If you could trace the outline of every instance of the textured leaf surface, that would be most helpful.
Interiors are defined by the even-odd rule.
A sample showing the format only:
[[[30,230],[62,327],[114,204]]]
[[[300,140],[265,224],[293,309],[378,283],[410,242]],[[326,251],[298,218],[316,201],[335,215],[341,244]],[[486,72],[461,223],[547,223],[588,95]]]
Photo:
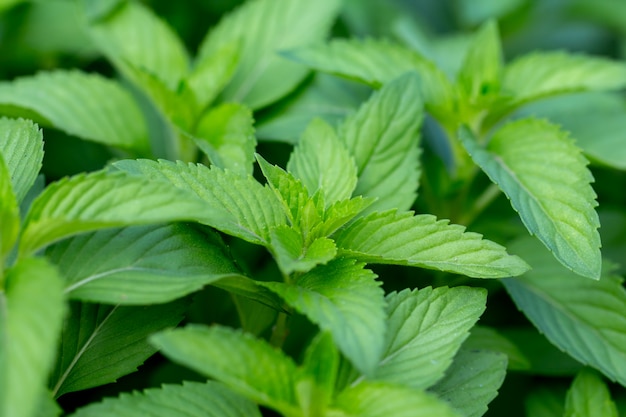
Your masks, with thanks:
[[[583,369],[574,380],[566,396],[564,417],[591,417],[595,416],[618,417],[618,412],[615,404],[612,400],[608,387],[596,373],[587,369]]]
[[[51,72],[42,72],[37,75],[19,78],[11,82],[0,83],[0,113],[31,118],[44,126],[50,126],[77,137],[107,145],[128,149],[144,155],[148,148],[147,133],[146,126],[139,108],[129,93],[118,83],[96,74],[88,74],[77,71],[58,70]]]
[[[223,278],[213,283],[213,286],[224,290],[236,295],[244,297],[265,305],[277,311],[283,311],[283,302],[277,295],[259,284],[259,281],[240,275],[232,275]]]
[[[449,403],[465,417],[480,417],[487,411],[488,405],[497,395],[506,375],[507,361],[505,354],[485,351],[473,351],[462,349],[458,353],[453,363],[448,370],[445,377],[434,386],[430,390]]]
[[[517,241],[510,245],[512,251],[524,257],[533,268],[522,277],[504,280],[504,285],[518,307],[551,342],[579,361],[600,370],[611,379],[626,385],[626,317],[623,313],[626,309],[626,291],[623,287],[619,278],[606,273],[597,282],[578,276],[562,267],[535,241],[530,238],[524,238]]]
[[[18,202],[11,186],[11,177],[2,155],[0,152],[0,265],[4,265],[5,256],[10,252],[19,234],[20,223]]]
[[[427,287],[418,291],[405,290],[399,293],[391,293],[386,297],[388,315],[385,353],[371,378],[410,387],[418,390],[428,388],[442,377],[463,342],[469,335],[469,331],[476,322],[485,309],[486,295],[484,290],[466,287],[449,288],[445,287],[435,288]]]
[[[38,127],[30,121],[26,120],[13,120],[4,118],[0,118],[0,154],[3,159],[10,177],[10,184],[18,202],[22,201],[33,184],[42,166],[43,154],[43,139],[42,134]]]
[[[503,89],[511,93],[517,102],[527,102],[551,95],[584,90],[614,90],[626,87],[626,64],[604,58],[572,54],[561,52],[537,52],[522,56],[505,67],[503,78]]]
[[[62,241],[47,250],[46,255],[59,269],[65,279],[65,291],[70,298],[93,302],[128,305],[160,303],[171,301],[198,290],[203,286],[225,277],[239,273],[228,257],[223,243],[213,232],[204,233],[190,226],[182,224],[145,226],[103,230],[78,236]]]
[[[407,74],[387,84],[340,127],[340,136],[355,159],[359,178],[354,194],[369,197],[379,197],[377,201],[370,206],[369,211],[379,211],[395,208],[402,210],[409,210],[416,197],[420,172],[419,161],[420,152],[418,147],[419,133],[423,116],[419,79],[415,74]]]
[[[255,0],[244,5],[225,17],[215,28],[210,31],[201,46],[199,54],[200,59],[215,53],[225,45],[236,41],[240,42],[240,57],[237,69],[230,83],[223,93],[224,100],[242,102],[254,109],[260,108],[277,100],[293,89],[306,75],[308,71],[305,67],[289,61],[279,56],[278,51],[309,45],[323,40],[335,18],[341,2],[334,0],[323,0],[312,2],[304,0]]]
[[[336,409],[326,415],[333,417],[430,417],[434,416],[443,417],[459,417],[461,416],[444,402],[427,393],[410,389],[405,387],[378,382],[363,382],[346,390],[339,395],[335,403]]]
[[[254,155],[256,144],[256,139],[254,135],[254,121],[250,110],[241,104],[233,103],[225,103],[208,111],[200,120],[195,133],[197,145],[205,152],[213,164],[221,168],[230,170],[241,175],[251,175],[253,171]]]
[[[339,259],[314,269],[297,279],[294,284],[289,284],[274,282],[259,282],[285,299],[286,303],[332,334],[336,344],[345,356],[349,358],[356,368],[366,374],[371,372],[379,361],[384,347],[385,321],[383,292],[373,272],[362,267],[365,265],[349,260]]]
[[[467,128],[461,130],[461,140],[473,159],[506,194],[528,230],[546,246],[562,264],[581,275],[598,279],[601,267],[599,224],[598,216],[595,210],[596,196],[590,184],[594,179],[586,166],[587,162],[580,151],[559,127],[542,120],[522,119],[508,124],[496,132],[486,148],[481,147]]]
[[[163,182],[151,181],[130,176],[121,172],[108,173],[102,171],[63,179],[49,186],[35,199],[25,220],[20,249],[24,253],[28,253],[61,239],[76,234],[103,228],[187,220],[203,221],[211,212],[211,208],[206,206],[195,196],[177,189]]]
[[[444,73],[433,64],[418,54],[402,46],[385,41],[371,40],[333,40],[329,44],[319,45],[288,52],[286,56],[303,63],[315,69],[356,79],[377,87],[409,71],[416,71],[419,76],[418,88],[422,99],[427,109],[439,119],[449,116],[453,111],[456,99],[454,89]]]
[[[116,398],[107,398],[100,403],[91,404],[77,411],[70,417],[143,417],[147,415],[154,417],[186,416],[191,417],[262,417],[255,404],[217,383],[209,381],[205,383],[191,382],[185,382],[181,385],[165,385],[157,389],[149,389],[141,393],[123,394]]]
[[[188,71],[189,58],[182,42],[167,24],[153,13],[150,9],[140,3],[134,2],[127,2],[118,10],[103,20],[93,23],[89,28],[92,37],[101,50],[114,64],[125,75],[133,79],[132,74],[127,71],[128,62],[137,68],[141,68],[156,76],[168,86],[170,90],[175,91],[179,83]]]
[[[203,165],[187,164],[180,162],[140,160],[136,161],[121,161],[113,164],[118,168],[129,173],[149,178],[155,182],[165,182],[203,199],[206,215],[204,223],[224,232],[258,244],[269,244],[270,229],[287,222],[282,206],[270,188],[263,186],[250,176],[243,177],[232,172],[214,168],[210,169]]]
[[[354,222],[336,234],[335,241],[341,253],[371,263],[409,265],[457,273],[479,278],[499,278],[519,275],[528,270],[528,265],[516,256],[508,255],[503,247],[491,241],[482,239],[480,234],[465,231],[464,227],[457,225],[450,225],[447,220],[438,220],[432,215],[415,215],[411,212],[403,213],[389,212],[373,213]]]
[[[307,272],[317,265],[326,263],[334,258],[337,252],[337,248],[332,240],[324,237],[318,238],[314,240],[309,244],[305,246],[304,238],[298,230],[285,225],[276,228],[271,231],[271,246],[272,252],[277,263],[282,272],[288,275],[294,272]]]
[[[315,119],[308,126],[291,155],[286,169],[300,180],[307,188],[309,195],[313,195],[319,190],[324,196],[325,203],[329,205],[337,201],[348,199],[351,195],[357,183],[357,168],[353,157],[340,140],[332,127],[320,119]]]
[[[75,302],[71,303],[70,313],[65,321],[56,367],[50,378],[50,385],[55,396],[59,397],[65,393],[82,390],[113,382],[123,376],[136,371],[141,364],[157,350],[146,341],[148,336],[167,327],[175,326],[182,320],[187,304],[183,299],[173,303],[142,307],[131,307],[109,306]]]
[[[286,415],[296,415],[297,403],[294,387],[297,366],[292,360],[266,342],[242,332],[224,327],[209,327],[189,324],[186,328],[166,331],[152,337],[152,341],[163,353],[174,361],[221,382],[238,392],[260,404],[268,406]]]
[[[62,291],[62,282],[56,269],[43,260],[30,258],[22,260],[6,272],[6,286],[0,289],[0,416],[29,417],[35,412],[35,407],[45,393],[45,384],[48,373],[53,364],[56,344],[62,324],[62,319],[65,308]]]

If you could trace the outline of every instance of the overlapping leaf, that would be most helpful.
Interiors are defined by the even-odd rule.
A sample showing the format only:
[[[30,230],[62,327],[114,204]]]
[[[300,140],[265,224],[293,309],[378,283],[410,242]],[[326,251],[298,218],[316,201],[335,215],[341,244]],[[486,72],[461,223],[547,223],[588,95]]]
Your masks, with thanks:
[[[463,349],[468,350],[481,350],[505,354],[507,356],[508,370],[519,370],[530,371],[531,367],[531,361],[517,345],[495,329],[491,327],[476,325],[471,330],[470,337],[463,343]]]
[[[473,159],[506,194],[528,230],[550,249],[561,263],[581,275],[595,279],[599,277],[601,266],[599,226],[598,216],[594,209],[597,204],[594,192],[590,184],[594,179],[586,166],[587,162],[579,150],[559,127],[542,120],[523,119],[509,123],[496,132],[486,148],[479,145],[468,128],[463,128],[460,132],[461,140]]]
[[[6,285],[0,289],[0,303],[2,307],[0,315],[0,416],[27,417],[32,416],[38,403],[45,393],[45,384],[48,373],[53,364],[56,343],[61,329],[63,314],[65,309],[62,288],[62,282],[55,268],[43,260],[28,258],[20,261],[12,268],[6,271]]]
[[[533,269],[521,277],[504,280],[505,287],[517,305],[538,329],[554,344],[579,361],[600,370],[611,379],[626,385],[626,319],[623,313],[626,309],[626,291],[623,287],[619,278],[606,273],[597,282],[578,276],[564,268],[551,257],[549,253],[531,238],[523,238],[510,245],[512,251],[521,255],[529,262]]]
[[[335,391],[335,387],[340,361],[339,353],[329,333],[325,332],[320,332],[313,340],[307,348],[305,352],[303,361],[300,371],[299,380],[296,386],[296,391],[299,402],[306,415],[323,415],[327,407],[333,399]]]
[[[349,358],[356,368],[366,374],[371,373],[380,359],[384,347],[385,321],[383,292],[374,273],[351,260],[337,259],[323,266],[319,266],[298,278],[293,284],[274,282],[265,282],[259,283],[280,295],[286,303],[332,334],[336,344],[345,356]]]
[[[210,381],[205,383],[191,382],[185,382],[181,385],[164,385],[160,388],[149,389],[141,393],[123,394],[116,398],[106,398],[103,402],[91,404],[75,412],[71,417],[143,417],[147,415],[154,417],[186,416],[191,417],[262,417],[255,404],[218,383]]]
[[[146,341],[148,336],[162,329],[177,325],[182,319],[187,303],[184,299],[172,303],[154,306],[132,307],[108,306],[75,302],[71,303],[70,313],[65,321],[56,367],[51,375],[50,385],[56,398],[65,393],[82,390],[113,382],[123,376],[136,371],[141,364],[157,350]]]
[[[268,406],[286,415],[297,415],[298,407],[294,386],[296,375],[296,365],[291,359],[264,341],[239,331],[223,327],[209,327],[198,325],[188,325],[186,328],[166,331],[152,337],[152,341],[166,356],[179,363],[223,383],[248,398],[260,404]]]
[[[242,102],[254,109],[268,105],[292,90],[306,75],[308,71],[305,67],[286,60],[278,55],[278,51],[312,44],[323,40],[335,18],[341,2],[334,0],[323,0],[312,2],[304,0],[256,0],[244,5],[227,16],[214,28],[210,31],[201,46],[199,56],[201,60],[219,51],[224,46],[238,40],[240,44],[240,56],[237,70],[223,94],[224,100]]]
[[[75,234],[105,228],[185,220],[203,221],[216,215],[199,198],[163,182],[147,180],[130,176],[122,172],[109,173],[100,171],[89,174],[83,174],[61,180],[49,186],[35,199],[25,220],[20,247],[21,253],[26,254],[34,251],[46,245]]]
[[[227,276],[237,275],[239,272],[226,254],[224,245],[214,233],[205,233],[184,224],[142,226],[103,230],[77,236],[63,241],[49,248],[46,253],[47,257],[58,266],[65,279],[65,291],[70,298],[86,301],[125,305],[161,303],[171,301],[198,290],[203,286]]]
[[[294,272],[307,272],[317,265],[326,263],[333,259],[337,253],[337,249],[333,241],[325,237],[320,237],[312,240],[306,245],[304,238],[299,230],[285,225],[281,225],[271,230],[271,238],[270,242],[273,255],[279,267],[283,273],[288,275]]]
[[[167,183],[196,196],[203,200],[205,216],[201,222],[253,243],[268,245],[271,229],[287,222],[280,202],[269,187],[264,187],[251,176],[243,176],[214,167],[210,169],[204,165],[188,164],[180,162],[140,160],[134,161],[115,162],[114,166],[131,174],[151,179],[153,183]]]
[[[388,211],[381,213],[374,213],[359,219],[337,232],[335,240],[341,254],[371,263],[407,265],[452,272],[478,278],[499,278],[519,275],[528,270],[528,265],[517,256],[508,255],[503,247],[491,241],[482,239],[481,235],[471,232],[466,232],[464,227],[457,225],[450,225],[447,220],[438,220],[432,215],[414,215],[410,212],[402,213]]]
[[[0,265],[3,265],[5,256],[10,252],[18,236],[20,227],[19,208],[17,200],[11,185],[11,177],[3,157],[0,152]]]
[[[618,417],[618,412],[615,404],[612,400],[608,387],[596,373],[584,368],[574,380],[566,397],[564,416],[589,417],[595,416]]]
[[[130,94],[117,83],[96,74],[88,74],[77,71],[58,70],[51,72],[42,72],[34,76],[23,77],[10,82],[0,83],[0,113],[31,118],[45,126],[50,126],[75,136],[107,145],[131,150],[140,155],[146,153],[148,147],[146,126],[139,108]]]
[[[370,206],[369,211],[380,211],[393,208],[408,210],[414,202],[420,174],[418,139],[423,116],[419,79],[415,74],[407,74],[387,84],[366,103],[359,110],[355,115],[347,119],[340,128],[339,135],[356,161],[359,178],[354,194],[379,198]]]
[[[417,291],[405,290],[399,293],[392,293],[386,297],[387,303],[387,328],[385,352],[381,360],[371,378],[411,387],[415,389],[426,389],[442,378],[464,340],[469,336],[469,331],[485,309],[486,295],[484,290],[466,287],[457,287],[453,288],[441,287],[433,290],[431,286]]]
[[[15,120],[0,118],[0,153],[2,156],[9,174],[12,188],[18,202],[22,201],[33,184],[41,168],[43,159],[43,139],[41,130],[34,124],[30,121],[21,119]]]
[[[488,404],[497,396],[498,390],[506,377],[507,360],[504,354],[486,351],[477,351],[461,349],[458,353],[453,363],[446,372],[446,376],[435,385],[430,390],[449,403],[465,417],[479,417],[485,414],[488,408]]]

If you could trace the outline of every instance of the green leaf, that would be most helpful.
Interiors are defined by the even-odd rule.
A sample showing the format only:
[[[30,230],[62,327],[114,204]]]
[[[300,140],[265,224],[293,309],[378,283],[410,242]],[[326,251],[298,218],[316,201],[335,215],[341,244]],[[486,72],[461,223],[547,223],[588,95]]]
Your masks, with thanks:
[[[84,12],[89,22],[97,21],[105,18],[109,16],[128,0],[102,0],[96,1],[88,0],[84,0],[81,2],[84,9]]]
[[[357,169],[354,158],[339,139],[334,129],[321,119],[314,119],[307,127],[291,155],[287,165],[287,170],[303,183],[311,196],[319,191],[323,194],[326,205],[348,199],[351,195],[357,183]]]
[[[196,143],[199,147],[209,158],[212,163],[220,168],[227,169],[244,176],[253,174],[254,155],[256,144],[256,139],[254,135],[254,121],[251,111],[243,105],[235,103],[225,103],[210,110],[202,116],[195,131]]]
[[[109,173],[102,171],[89,174],[82,174],[61,180],[49,186],[35,199],[25,220],[20,246],[21,253],[27,254],[63,238],[84,232],[105,228],[185,220],[202,221],[211,215],[211,208],[206,206],[195,196],[177,189],[163,182],[151,181],[130,176],[121,172]]]
[[[482,239],[480,234],[465,231],[463,226],[448,224],[448,220],[438,220],[432,215],[415,215],[411,212],[401,213],[388,211],[383,213],[373,213],[350,224],[335,235],[335,240],[341,254],[371,263],[415,266],[461,274],[478,278],[499,278],[519,275],[528,270],[528,265],[516,256],[508,255],[503,247],[491,241]]]
[[[562,264],[583,276],[598,279],[601,267],[599,224],[598,216],[594,209],[597,204],[594,192],[590,184],[594,179],[586,166],[587,162],[580,151],[560,128],[546,121],[533,119],[522,119],[507,124],[495,133],[486,148],[480,146],[467,127],[460,130],[460,138],[473,159],[504,192],[510,200],[513,207],[519,214],[526,228],[546,246]]]
[[[41,130],[34,124],[30,121],[21,119],[15,120],[0,118],[0,154],[3,159],[8,173],[10,177],[12,188],[18,203],[22,202],[35,181],[42,165],[43,157],[43,139]]]
[[[239,42],[233,42],[225,44],[210,55],[204,57],[196,63],[191,71],[184,80],[183,89],[183,93],[188,92],[194,99],[198,109],[203,109],[212,103],[231,79],[236,71],[239,60],[240,50]]]
[[[226,45],[238,41],[240,45],[240,56],[237,70],[222,95],[224,101],[242,102],[255,110],[272,103],[292,90],[309,73],[305,67],[286,60],[278,55],[277,51],[309,45],[324,40],[339,10],[340,2],[336,0],[322,0],[313,2],[302,0],[286,2],[282,0],[254,0],[245,4],[222,19],[218,25],[210,31],[202,43],[199,53],[199,60],[217,53]]]
[[[141,226],[98,231],[67,239],[49,248],[46,252],[47,258],[57,265],[65,280],[65,291],[70,298],[85,301],[127,305],[149,304],[168,302],[198,290],[204,286],[224,277],[240,273],[227,256],[225,246],[219,237],[211,231],[204,232],[184,224]]]
[[[455,358],[453,363],[448,370],[445,377],[429,390],[437,394],[439,398],[448,402],[465,417],[480,417],[487,411],[488,405],[497,395],[506,375],[507,361],[505,354],[485,351],[474,351],[461,349]]]
[[[626,385],[626,317],[623,313],[626,309],[626,292],[621,283],[621,279],[607,273],[597,282],[578,276],[562,267],[537,242],[530,238],[524,238],[514,242],[510,247],[513,252],[518,253],[528,261],[533,269],[520,278],[503,280],[504,285],[518,307],[530,320],[552,343],[579,361],[600,370],[611,379]]]
[[[314,240],[309,244],[305,246],[304,238],[298,230],[285,225],[281,225],[271,230],[270,246],[275,259],[279,267],[284,274],[288,275],[294,272],[306,272],[320,264],[325,264],[334,258],[337,252],[337,248],[332,240],[324,237],[318,238]]]
[[[491,18],[504,18],[518,9],[525,4],[523,0],[459,0],[455,2],[457,16],[461,21],[463,27],[470,27],[478,25]]]
[[[398,417],[460,417],[460,414],[433,395],[405,387],[379,382],[363,382],[355,386],[348,388],[339,395],[335,403],[336,409],[326,413],[330,417],[387,417],[391,416]]]
[[[565,391],[561,393],[559,387],[550,386],[552,387],[541,387],[530,392],[526,397],[525,404],[526,416],[533,417],[564,417],[564,405]]]
[[[251,279],[242,275],[234,275],[230,276],[227,276],[213,283],[212,285],[236,295],[238,295],[255,301],[278,311],[284,311],[282,300],[274,293],[263,286],[259,285],[259,281]]]
[[[44,126],[52,127],[74,136],[106,145],[126,149],[141,155],[148,152],[147,130],[140,109],[128,91],[122,88],[120,84],[96,74],[88,74],[77,71],[56,70],[51,72],[42,72],[34,76],[22,77],[10,82],[0,83],[0,113],[31,118]]]
[[[75,302],[70,303],[70,313],[65,321],[58,358],[55,369],[50,378],[50,386],[56,398],[66,393],[82,390],[113,382],[125,375],[135,372],[140,365],[157,351],[147,341],[148,336],[165,328],[177,325],[181,320],[188,304],[188,300],[179,300],[173,303],[151,306],[137,307],[109,306]]]
[[[20,261],[12,268],[6,271],[6,286],[0,289],[0,416],[29,417],[35,413],[35,407],[45,393],[45,382],[53,362],[55,347],[61,327],[65,308],[62,290],[62,281],[56,269],[42,259],[27,258]]]
[[[518,105],[527,102],[553,95],[586,90],[600,91],[621,89],[626,87],[626,64],[604,58],[588,56],[563,52],[537,52],[530,54],[524,55],[507,65],[504,70],[503,79],[503,90],[511,94]]]
[[[596,373],[588,369],[583,369],[574,380],[566,396],[564,417],[591,417],[595,416],[612,417],[618,417],[618,412],[615,404],[612,400],[608,387]]]
[[[293,284],[278,282],[258,282],[282,297],[286,303],[307,317],[322,329],[331,333],[336,344],[342,353],[363,373],[368,374],[372,372],[380,359],[384,347],[385,321],[383,292],[373,272],[364,268],[364,264],[356,263],[352,260],[338,259],[325,265],[319,266],[298,278]]]
[[[378,197],[378,201],[369,206],[369,211],[381,211],[394,208],[401,210],[409,210],[417,195],[417,190],[420,173],[419,162],[420,151],[418,147],[419,133],[423,117],[422,101],[420,99],[420,79],[414,74],[406,74],[385,85],[379,92],[373,94],[369,101],[361,107],[355,115],[347,119],[340,128],[339,135],[355,159],[359,178],[354,194],[370,197]]]
[[[413,388],[417,390],[428,388],[442,378],[464,340],[469,336],[469,331],[486,308],[486,292],[482,289],[463,287],[450,288],[446,287],[435,288],[427,287],[418,291],[405,290],[399,293],[393,292],[387,296],[387,330],[384,355],[371,379],[380,380]]]
[[[250,335],[230,328],[214,326],[189,325],[182,329],[169,330],[153,336],[151,340],[167,357],[194,370],[223,383],[235,391],[260,404],[274,409],[285,415],[297,415],[298,408],[294,386],[297,368],[294,362],[280,351],[265,342]]]
[[[164,385],[160,388],[154,388],[146,390],[142,393],[134,392],[130,394],[124,393],[117,398],[105,398],[101,403],[93,403],[78,410],[70,417],[142,417],[148,415],[152,417],[169,417],[173,416],[206,417],[261,417],[258,407],[252,402],[217,383],[210,381],[204,383],[184,381],[181,385]]]
[[[0,268],[4,268],[4,260],[6,255],[11,251],[16,240],[19,234],[20,226],[19,206],[11,185],[11,177],[3,157],[0,152]],[[0,283],[2,282],[2,278],[0,278]]]
[[[264,187],[251,176],[244,177],[237,174],[214,167],[210,169],[200,164],[187,164],[180,162],[141,160],[133,161],[128,160],[114,163],[115,167],[131,174],[149,178],[155,183],[167,183],[203,199],[205,216],[201,222],[224,232],[256,244],[269,245],[270,229],[286,223],[286,217],[280,202],[269,187]]]
[[[502,74],[502,64],[503,60],[499,34],[497,25],[495,21],[491,20],[481,26],[470,45],[465,57],[460,71],[458,75],[458,81],[465,94],[473,102],[479,101],[481,97],[490,96],[494,96],[499,93]]]
[[[439,70],[435,65],[415,52],[405,47],[385,41],[373,40],[346,40],[336,39],[325,45],[318,45],[284,53],[287,57],[310,66],[314,69],[356,79],[376,87],[394,79],[409,71],[414,71],[418,73],[418,86],[419,94],[427,109],[438,119],[444,119],[454,116],[454,109],[456,100],[454,88],[444,73]]]
[[[92,38],[104,54],[116,67],[120,72],[134,81],[133,74],[127,70],[129,64],[137,68],[144,69],[165,83],[170,90],[176,91],[180,82],[187,73],[189,66],[189,59],[183,43],[167,24],[153,13],[150,9],[138,2],[130,1],[121,6],[116,12],[97,22],[92,22],[89,29]]]
[[[507,355],[508,370],[521,370],[530,371],[531,367],[531,361],[525,356],[523,351],[514,343],[495,329],[490,327],[477,325],[472,328],[469,338],[463,343],[463,348],[468,351],[477,350],[483,350]]]

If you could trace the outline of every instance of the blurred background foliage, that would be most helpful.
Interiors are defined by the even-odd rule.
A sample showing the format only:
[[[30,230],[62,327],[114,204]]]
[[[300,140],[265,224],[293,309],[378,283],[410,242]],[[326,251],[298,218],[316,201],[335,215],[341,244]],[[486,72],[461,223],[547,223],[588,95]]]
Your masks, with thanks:
[[[455,74],[462,60],[473,30],[488,19],[498,19],[506,61],[533,50],[559,49],[605,56],[621,60],[626,59],[626,0],[345,0],[343,11],[333,30],[333,37],[368,37],[392,39],[415,49],[435,62],[451,76]],[[84,27],[82,6],[92,13],[105,13],[122,0],[46,0],[36,1],[0,0],[0,80],[5,81],[44,70],[76,68],[117,78],[115,71],[90,42]],[[510,372],[499,396],[490,407],[489,415],[525,416],[523,400],[533,387],[551,387],[545,391],[534,390],[525,406],[561,404],[571,377],[581,366],[550,345],[535,331],[530,329],[525,318],[517,311],[498,283],[481,281],[480,285],[492,286],[487,311],[480,323],[498,327],[511,340],[535,338],[537,352],[523,352],[533,365],[525,372]],[[291,148],[292,139],[310,118],[311,109],[339,119],[357,107],[370,93],[366,87],[325,75],[310,75],[298,89],[277,103],[256,113],[259,152],[273,162],[283,163]],[[194,53],[208,30],[225,14],[240,4],[242,0],[146,0],[142,1],[170,24],[182,39],[190,52]],[[594,187],[599,196],[604,255],[619,261],[626,252],[626,192],[626,173],[596,165],[591,166],[596,180]],[[99,170],[115,154],[104,146],[82,140],[48,128],[44,133],[46,152],[43,171],[49,180],[83,171]],[[141,372],[126,377],[119,383],[63,397],[67,409],[127,389],[136,389],[195,376],[188,371],[166,362],[157,356],[148,361]],[[519,233],[522,224],[510,221],[512,212],[505,198],[501,196],[471,228],[486,234],[490,239],[503,242]],[[209,288],[196,297],[189,314],[192,321],[230,323],[232,303],[226,301],[221,289]],[[376,267],[375,272],[382,276],[394,276],[393,284],[385,280],[386,290],[440,283],[436,274],[415,278],[415,274],[431,274],[399,267]],[[259,278],[266,271],[273,273],[276,267],[264,257],[260,249],[241,242],[233,242],[232,251],[245,253]],[[298,351],[298,332],[293,332],[286,346]],[[621,405],[626,404],[622,388],[614,396]],[[471,280],[459,276],[459,283],[471,284]],[[312,326],[302,318],[302,331]],[[542,375],[533,374],[533,368],[543,369]],[[624,104],[623,94],[617,98]]]

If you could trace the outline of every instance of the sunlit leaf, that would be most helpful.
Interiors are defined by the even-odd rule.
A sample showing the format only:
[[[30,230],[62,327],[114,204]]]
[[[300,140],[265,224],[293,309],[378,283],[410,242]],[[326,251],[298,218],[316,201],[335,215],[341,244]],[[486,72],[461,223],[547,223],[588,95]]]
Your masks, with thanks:
[[[618,412],[615,404],[612,400],[608,387],[596,373],[584,368],[574,380],[566,396],[564,415],[566,417],[594,417],[592,416],[618,417]]]
[[[271,230],[271,236],[270,245],[272,252],[279,267],[283,273],[288,274],[295,272],[307,272],[317,265],[326,263],[334,258],[337,252],[337,248],[332,240],[324,237],[318,238],[305,245],[304,238],[300,231],[285,225],[281,225]]]
[[[0,152],[0,268],[4,263],[5,256],[11,251],[18,236],[20,227],[19,206],[11,184],[11,177],[3,157]]]

